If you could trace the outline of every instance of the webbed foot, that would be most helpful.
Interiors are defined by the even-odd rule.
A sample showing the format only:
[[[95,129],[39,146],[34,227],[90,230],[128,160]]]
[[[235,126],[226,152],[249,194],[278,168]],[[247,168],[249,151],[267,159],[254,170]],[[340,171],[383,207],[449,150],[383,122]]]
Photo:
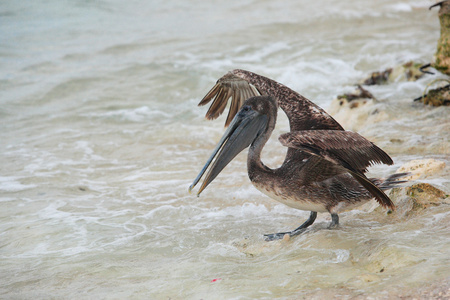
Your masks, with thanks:
[[[287,233],[290,237],[298,235],[305,231],[306,228],[313,224],[317,216],[317,212],[311,212],[310,215],[309,219],[306,221],[300,226],[294,230],[289,232],[285,232],[270,234],[265,234],[265,240],[268,241],[272,241],[280,239],[282,239]]]

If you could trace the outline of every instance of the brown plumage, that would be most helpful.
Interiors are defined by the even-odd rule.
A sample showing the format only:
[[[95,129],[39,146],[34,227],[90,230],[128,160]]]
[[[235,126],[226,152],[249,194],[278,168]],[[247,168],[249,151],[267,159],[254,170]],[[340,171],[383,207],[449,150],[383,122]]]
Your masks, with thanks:
[[[382,190],[401,182],[396,179],[406,174],[395,174],[386,180],[367,178],[365,174],[369,166],[375,163],[393,164],[392,159],[381,149],[357,133],[344,130],[341,125],[321,108],[304,97],[289,88],[266,77],[247,71],[237,69],[223,76],[201,101],[198,105],[204,105],[213,101],[206,115],[207,119],[214,119],[224,112],[227,102],[231,97],[231,104],[225,126],[230,126],[208,162],[194,182],[190,189],[198,182],[216,154],[220,151],[200,189],[199,194],[240,151],[250,146],[247,164],[250,180],[259,190],[273,198],[291,207],[311,211],[310,219],[294,231],[283,233],[267,235],[268,240],[280,238],[285,234],[297,235],[314,222],[317,212],[329,211],[332,215],[332,226],[338,226],[338,212],[363,203],[374,197],[384,207],[394,209],[394,204]],[[260,158],[261,151],[274,129],[277,116],[277,107],[281,108],[289,118],[290,132],[281,135],[278,140],[289,149],[282,166],[276,169],[270,169],[263,164]]]
[[[286,114],[289,119],[291,131],[308,130],[319,130],[323,129],[332,130],[343,130],[342,126],[321,108],[303,96],[280,83],[266,77],[247,71],[239,69],[235,69],[219,79],[216,84],[200,102],[200,106],[205,105],[212,100],[214,100],[206,115],[207,119],[214,119],[222,114],[230,97],[232,102],[225,126],[227,127],[245,100],[253,96],[266,95],[271,95]]]

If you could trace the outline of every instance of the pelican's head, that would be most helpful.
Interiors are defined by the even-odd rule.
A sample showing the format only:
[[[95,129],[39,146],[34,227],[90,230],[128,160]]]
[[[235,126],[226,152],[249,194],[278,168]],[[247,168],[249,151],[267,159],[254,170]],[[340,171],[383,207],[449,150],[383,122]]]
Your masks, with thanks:
[[[244,102],[241,108],[232,121],[203,168],[189,188],[189,192],[194,188],[208,168],[212,161],[215,160],[208,172],[197,194],[198,196],[207,187],[235,156],[248,147],[263,133],[273,130],[276,121],[277,109],[276,101],[271,96],[257,96],[248,99]]]

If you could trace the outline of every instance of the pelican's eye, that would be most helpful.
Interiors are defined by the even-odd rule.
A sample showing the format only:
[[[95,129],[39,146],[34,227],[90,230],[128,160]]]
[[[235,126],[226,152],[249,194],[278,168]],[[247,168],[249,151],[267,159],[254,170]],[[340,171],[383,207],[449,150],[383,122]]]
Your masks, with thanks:
[[[252,108],[248,105],[246,105],[242,107],[242,111],[247,112],[251,110]]]

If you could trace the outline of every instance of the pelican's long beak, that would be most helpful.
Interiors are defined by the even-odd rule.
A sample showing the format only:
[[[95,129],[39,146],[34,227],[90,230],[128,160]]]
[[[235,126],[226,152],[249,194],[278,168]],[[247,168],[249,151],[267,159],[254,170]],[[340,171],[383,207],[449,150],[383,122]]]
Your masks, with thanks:
[[[265,130],[267,123],[268,117],[253,110],[248,106],[242,108],[234,118],[226,131],[214,150],[212,154],[192,184],[189,188],[190,192],[199,181],[215,157],[217,157],[209,170],[204,181],[197,194],[199,196],[202,191],[209,185],[233,158],[252,143],[259,134]]]

